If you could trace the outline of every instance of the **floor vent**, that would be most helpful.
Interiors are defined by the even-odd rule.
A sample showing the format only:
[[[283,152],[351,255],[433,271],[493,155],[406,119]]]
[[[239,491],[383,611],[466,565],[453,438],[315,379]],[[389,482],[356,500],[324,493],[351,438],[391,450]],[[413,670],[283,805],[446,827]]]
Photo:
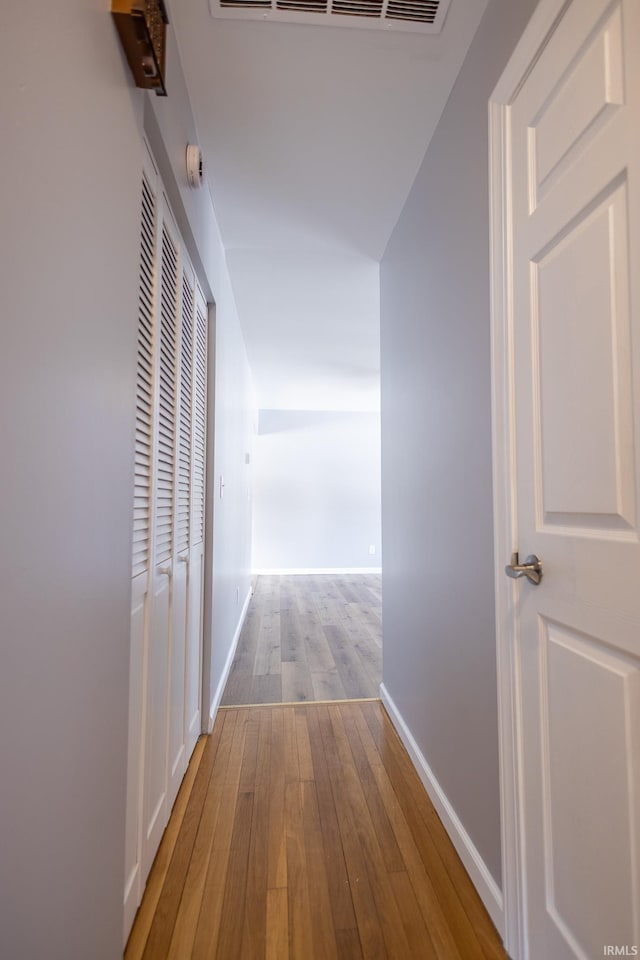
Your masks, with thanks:
[[[275,21],[332,26],[346,26],[440,34],[451,0],[209,0],[211,15],[217,18]]]

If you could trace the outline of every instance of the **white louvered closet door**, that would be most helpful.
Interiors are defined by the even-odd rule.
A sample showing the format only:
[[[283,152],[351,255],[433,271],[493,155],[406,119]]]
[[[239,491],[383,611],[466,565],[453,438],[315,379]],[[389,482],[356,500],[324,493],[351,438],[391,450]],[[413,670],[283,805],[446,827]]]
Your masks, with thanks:
[[[141,898],[143,883],[141,860],[141,845],[144,731],[145,643],[147,628],[147,603],[151,554],[153,422],[155,378],[154,371],[156,256],[157,244],[157,198],[155,186],[158,177],[148,158],[142,176],[141,224],[140,237],[135,446],[132,571],[132,592],[128,747],[127,795],[126,818],[124,920],[126,938]]]
[[[187,654],[185,716],[187,751],[190,755],[201,730],[201,688],[203,621],[204,617],[204,560],[207,399],[208,312],[206,301],[198,285],[196,291],[192,354],[191,479],[189,510],[189,582],[187,632]]]
[[[154,460],[152,555],[147,663],[145,721],[142,855],[143,875],[146,880],[168,817],[168,752],[167,748],[174,555],[176,480],[176,449],[177,427],[180,269],[178,233],[167,205],[163,197],[159,238],[159,278],[157,324]]]
[[[189,552],[192,469],[193,342],[194,335],[195,274],[187,257],[183,253],[181,270],[180,339],[178,374],[178,391],[176,465],[176,498],[171,647],[168,744],[169,748],[169,769],[168,802],[172,805],[183,777],[190,754],[186,740],[186,718],[185,698],[187,683],[187,637],[188,617],[187,613],[189,582],[191,577]]]
[[[124,934],[127,938],[176,795],[201,728],[201,667],[202,655],[207,344],[207,307],[151,157],[147,155],[142,183],[135,454],[135,485],[133,511],[132,603]]]

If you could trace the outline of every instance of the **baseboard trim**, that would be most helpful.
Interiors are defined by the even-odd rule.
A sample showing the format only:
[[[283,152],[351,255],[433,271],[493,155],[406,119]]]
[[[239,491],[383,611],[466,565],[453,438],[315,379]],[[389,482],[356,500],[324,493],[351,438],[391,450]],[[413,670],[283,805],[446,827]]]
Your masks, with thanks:
[[[328,575],[355,574],[381,574],[383,568],[379,567],[341,567],[337,568],[259,568],[252,571],[253,575],[277,575],[284,576],[307,575]]]
[[[208,723],[208,733],[212,732],[215,720],[229,675],[233,661],[252,595],[252,591],[249,587],[243,606],[223,671],[214,694],[210,707]]]
[[[432,802],[478,893],[499,933],[504,938],[504,907],[502,893],[487,866],[472,841],[421,751],[405,721],[383,683],[380,686],[381,699],[390,719],[409,755],[424,787]]]

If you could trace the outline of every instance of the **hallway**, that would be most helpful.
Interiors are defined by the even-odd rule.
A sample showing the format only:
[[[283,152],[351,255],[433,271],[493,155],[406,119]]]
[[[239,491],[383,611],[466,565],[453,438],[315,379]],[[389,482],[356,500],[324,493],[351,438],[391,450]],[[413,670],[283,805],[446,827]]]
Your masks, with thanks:
[[[199,742],[153,867],[124,960],[186,960],[190,957],[226,960],[310,960],[314,958],[438,960],[498,960],[506,957],[498,936],[380,703],[221,708],[212,735]]]

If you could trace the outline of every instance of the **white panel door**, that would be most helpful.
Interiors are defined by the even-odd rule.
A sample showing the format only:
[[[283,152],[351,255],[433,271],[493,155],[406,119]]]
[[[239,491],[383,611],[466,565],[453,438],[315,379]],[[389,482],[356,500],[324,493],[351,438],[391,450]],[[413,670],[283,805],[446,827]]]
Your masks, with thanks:
[[[574,0],[567,8],[512,104],[510,120],[517,538],[521,558],[534,553],[542,560],[543,578],[539,587],[522,578],[516,586],[519,633],[515,640],[520,671],[519,712],[523,785],[522,824],[528,956],[533,960],[589,960],[606,955],[606,946],[640,947],[640,551],[639,528],[640,427],[640,5],[636,0]]]
[[[160,239],[160,268],[156,394],[153,535],[146,688],[142,858],[143,875],[146,879],[168,818],[168,730],[174,539],[177,387],[178,379],[179,297],[179,246],[177,233],[168,209],[163,205]]]

